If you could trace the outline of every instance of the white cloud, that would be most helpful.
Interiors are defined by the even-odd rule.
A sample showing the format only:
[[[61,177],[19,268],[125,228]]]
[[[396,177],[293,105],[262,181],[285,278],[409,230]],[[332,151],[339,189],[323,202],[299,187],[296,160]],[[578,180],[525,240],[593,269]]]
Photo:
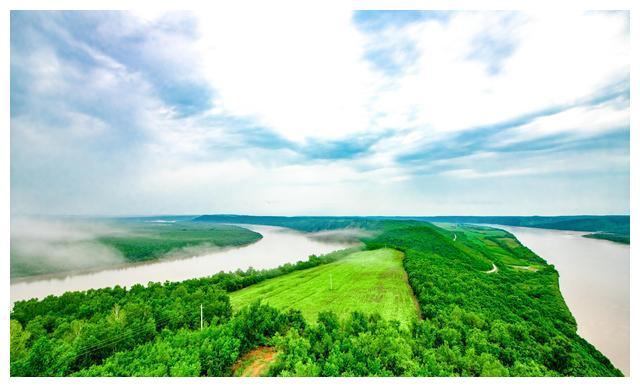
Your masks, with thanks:
[[[271,13],[267,15],[255,12],[228,13],[224,12],[199,16],[199,25],[202,35],[199,45],[203,57],[206,75],[218,96],[218,108],[230,115],[251,117],[290,140],[302,141],[310,137],[321,138],[341,138],[354,133],[371,129],[370,120],[369,100],[375,94],[376,78],[363,58],[363,38],[351,22],[351,12],[329,12],[313,8],[301,13]]]
[[[630,117],[628,105],[618,106],[614,104],[608,103],[594,106],[581,106],[568,109],[561,112],[540,117],[526,124],[515,127],[495,136],[491,142],[493,146],[503,146],[552,136],[567,135],[574,139],[603,134],[611,131],[629,127]]]
[[[547,151],[532,151],[525,155],[521,153],[497,153],[485,152],[451,160],[450,169],[440,172],[439,175],[450,178],[461,179],[474,179],[499,178],[525,176],[538,176],[577,173],[618,173],[628,171],[629,165],[629,154],[628,149],[613,146],[607,149],[592,150],[588,152],[572,151],[551,154]]]
[[[57,31],[71,49],[88,55],[95,63],[89,68],[81,67],[43,39],[34,45],[42,49],[12,55],[12,65],[28,73],[27,96],[32,111],[12,117],[12,165],[19,179],[39,170],[44,178],[27,178],[12,187],[12,208],[23,201],[28,212],[88,213],[93,212],[139,212],[368,213],[404,208],[408,214],[425,203],[421,191],[403,197],[419,177],[413,176],[414,168],[396,160],[400,155],[419,151],[470,128],[488,125],[553,107],[573,105],[596,96],[603,89],[629,77],[628,38],[623,15],[612,13],[520,15],[511,22],[490,13],[454,13],[446,24],[433,19],[369,35],[356,29],[349,14],[314,10],[294,13],[254,12],[197,14],[199,38],[159,28],[192,16],[150,15],[97,25],[100,38],[114,44],[139,40],[140,60],[161,65],[151,69],[116,60],[92,45]],[[587,137],[617,128],[629,115],[627,106],[603,105],[591,108],[576,107],[504,133],[503,141],[521,141],[559,133]],[[312,139],[335,139],[388,130],[394,133],[355,158],[335,161],[309,160],[290,149],[268,149],[246,144],[249,131],[238,122],[251,122],[295,142],[312,144]],[[451,169],[441,178],[476,179],[485,177],[518,176],[563,171],[561,164],[546,166],[545,157],[523,156],[507,168],[491,165],[500,155],[489,153],[430,163],[425,170]],[[174,74],[179,79],[197,80],[214,90],[213,109],[184,118],[159,93],[150,78]],[[486,32],[495,40],[507,37],[514,50],[500,59],[501,71],[489,72],[492,45],[483,46],[480,57],[472,55]],[[368,49],[391,49],[394,61],[405,66],[396,74],[380,71],[363,58]],[[597,155],[604,168],[623,168],[625,161]],[[415,45],[417,61],[394,49],[409,42]],[[38,111],[57,116],[70,124],[51,123]],[[433,185],[428,196],[438,198],[441,186]],[[94,116],[79,106],[96,105]],[[88,144],[89,140],[100,149],[97,154]]]
[[[449,170],[441,173],[441,175],[450,177],[467,179],[484,178],[505,177],[537,174],[541,172],[539,169],[533,168],[515,168],[484,172],[479,171],[472,169],[467,168],[463,169]]]
[[[447,22],[432,20],[370,34],[357,31],[349,14],[314,10],[307,12],[283,13],[221,12],[197,15],[201,37],[197,43],[193,60],[216,93],[216,108],[212,112],[250,118],[290,140],[302,142],[311,138],[322,139],[345,138],[353,134],[387,129],[416,131],[425,142],[436,135],[493,124],[554,107],[577,103],[593,97],[608,87],[627,78],[629,70],[629,43],[625,15],[621,13],[573,13],[515,14],[480,12],[453,13]],[[364,59],[365,53],[378,49],[390,50],[392,59],[404,66],[398,74],[383,73]],[[413,44],[418,55],[415,63],[397,52],[408,44]],[[489,71],[493,65],[500,67],[498,72]]]
[[[388,117],[384,125],[388,127],[412,127],[429,132],[451,132],[498,123],[552,107],[575,103],[595,96],[605,88],[626,79],[629,72],[629,44],[624,15],[605,13],[576,14],[548,13],[541,15],[516,15],[517,22],[497,24],[501,21],[494,13],[462,13],[452,15],[447,25],[433,20],[409,26],[401,33],[411,35],[420,51],[419,59],[411,72],[394,81],[394,89],[381,97],[380,110],[388,112]],[[470,56],[481,42],[487,28],[498,29],[495,35],[514,44],[513,52],[502,61],[501,71],[494,73],[487,71],[486,63]]]

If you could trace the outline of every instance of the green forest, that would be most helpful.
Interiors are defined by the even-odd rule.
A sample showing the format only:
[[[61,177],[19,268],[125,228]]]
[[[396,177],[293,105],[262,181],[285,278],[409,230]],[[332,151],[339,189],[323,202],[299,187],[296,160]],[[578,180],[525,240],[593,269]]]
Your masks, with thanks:
[[[376,231],[362,240],[364,252],[383,260],[378,251],[397,251],[418,312],[403,323],[376,310],[375,303],[384,304],[384,298],[367,300],[374,305],[366,310],[336,313],[331,300],[319,300],[312,316],[304,311],[309,305],[296,305],[296,301],[273,305],[258,292],[234,309],[234,295],[262,286],[278,286],[280,294],[288,282],[292,284],[289,291],[297,291],[291,274],[322,277],[317,268],[326,266],[326,274],[341,267],[354,269],[346,263],[363,248],[356,247],[267,270],[226,273],[175,283],[152,283],[124,289],[119,287],[67,293],[38,300],[16,301],[10,316],[10,371],[12,376],[233,376],[241,363],[244,368],[251,353],[268,347],[273,355],[260,375],[278,376],[623,376],[597,349],[577,335],[576,324],[558,289],[558,272],[505,231],[479,226],[459,226],[437,227],[427,222],[372,219],[279,219],[269,219],[264,224],[289,224],[305,231],[354,227]],[[335,303],[341,299],[340,288],[336,288]],[[316,286],[330,286],[324,279]]]
[[[104,236],[97,238],[99,242],[116,249],[125,257],[127,261],[134,262],[157,259],[173,252],[179,254],[181,249],[202,247],[207,248],[240,246],[256,242],[263,237],[260,234],[242,227],[230,225],[218,225],[197,223],[188,221],[183,221],[174,223],[154,224],[136,222],[127,224],[127,231],[124,235]]]
[[[577,216],[448,216],[426,217],[410,217],[404,218],[432,222],[462,223],[479,224],[491,224],[526,227],[561,230],[569,230],[590,232],[584,237],[609,240],[615,242],[626,244],[630,243],[630,215],[601,215],[597,216],[589,215],[579,215]]]

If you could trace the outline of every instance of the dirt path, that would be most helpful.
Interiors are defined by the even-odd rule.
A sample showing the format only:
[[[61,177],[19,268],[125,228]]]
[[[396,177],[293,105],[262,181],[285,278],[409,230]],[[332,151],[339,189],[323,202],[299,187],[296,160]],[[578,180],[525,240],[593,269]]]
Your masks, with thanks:
[[[234,376],[251,377],[255,377],[264,375],[273,361],[275,361],[276,353],[275,348],[263,346],[265,347],[259,347],[247,353],[239,359],[232,369]]]
[[[484,272],[488,274],[489,274],[497,272],[498,270],[497,266],[493,263],[492,262],[492,266],[493,266],[491,270],[487,271]]]
[[[457,234],[454,234],[453,241],[456,241],[457,237]]]
[[[509,265],[513,268],[521,270],[530,271],[534,271],[532,272],[538,271],[538,268],[537,268],[533,266],[525,266]]]

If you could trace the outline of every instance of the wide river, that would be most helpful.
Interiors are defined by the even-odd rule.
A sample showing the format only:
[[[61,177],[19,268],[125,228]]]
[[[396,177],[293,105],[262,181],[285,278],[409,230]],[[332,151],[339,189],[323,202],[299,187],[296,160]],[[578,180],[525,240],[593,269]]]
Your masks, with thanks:
[[[496,225],[490,226],[503,229],[515,235],[520,242],[549,263],[554,265],[560,276],[559,283],[562,294],[578,325],[578,334],[595,346],[619,368],[625,375],[629,375],[629,354],[630,338],[629,334],[630,318],[630,249],[629,245],[582,237],[586,232],[565,231]]]
[[[117,285],[128,287],[135,284],[146,284],[150,282],[179,281],[211,275],[223,271],[245,270],[251,267],[258,269],[273,268],[288,263],[294,263],[300,260],[307,260],[310,254],[320,255],[351,246],[354,244],[322,241],[296,231],[280,227],[249,225],[241,225],[262,234],[263,238],[255,243],[242,247],[225,249],[205,255],[183,259],[158,261],[131,265],[110,269],[61,277],[40,277],[34,280],[20,280],[11,283],[10,294],[11,302],[33,298],[42,298],[48,295],[60,295],[67,291],[84,290],[95,288],[111,287]]]

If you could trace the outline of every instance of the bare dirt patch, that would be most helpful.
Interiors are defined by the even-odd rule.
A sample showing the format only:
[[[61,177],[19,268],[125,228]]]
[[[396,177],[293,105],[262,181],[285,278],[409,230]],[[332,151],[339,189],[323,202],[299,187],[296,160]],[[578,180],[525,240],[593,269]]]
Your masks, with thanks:
[[[259,347],[247,353],[238,360],[232,369],[234,376],[253,377],[264,376],[268,370],[269,366],[274,362],[277,355],[276,348],[264,346],[263,347]]]

